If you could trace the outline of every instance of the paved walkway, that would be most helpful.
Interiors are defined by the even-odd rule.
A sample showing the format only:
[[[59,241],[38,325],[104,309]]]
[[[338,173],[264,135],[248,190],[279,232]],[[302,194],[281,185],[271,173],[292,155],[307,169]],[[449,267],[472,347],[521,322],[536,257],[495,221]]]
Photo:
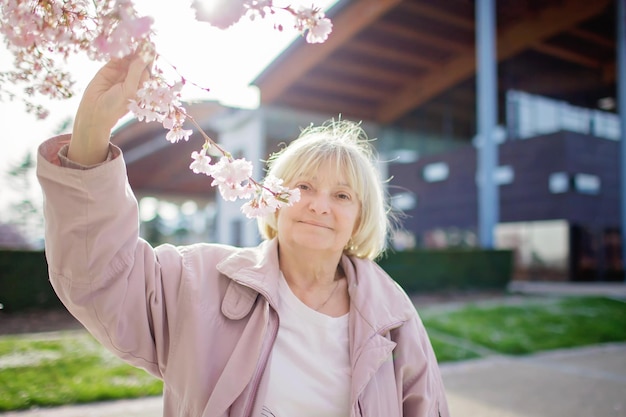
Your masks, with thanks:
[[[626,417],[626,343],[620,343],[576,349],[554,351],[523,357],[513,357],[497,356],[476,360],[445,364],[441,366],[453,417]],[[161,397],[138,399],[18,412],[0,413],[1,417],[159,417],[161,413]]]
[[[508,286],[508,292],[530,295],[537,295],[544,296],[548,295],[565,296],[579,296],[583,295],[590,296],[604,296],[623,299],[626,299],[626,282],[561,282],[539,281],[512,281]]]
[[[442,365],[442,371],[447,390],[452,416],[457,417],[626,417],[626,344],[611,344],[586,348],[555,351],[523,357],[496,357]]]

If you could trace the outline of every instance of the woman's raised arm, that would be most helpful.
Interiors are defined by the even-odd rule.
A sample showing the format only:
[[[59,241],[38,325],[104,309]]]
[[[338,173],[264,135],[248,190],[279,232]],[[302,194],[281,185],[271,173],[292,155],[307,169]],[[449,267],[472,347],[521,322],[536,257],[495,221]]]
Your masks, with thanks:
[[[129,100],[135,98],[136,93],[144,81],[149,78],[149,64],[140,56],[136,55],[120,59],[111,60],[98,71],[85,90],[76,114],[71,140],[68,152],[68,158],[77,163],[88,166],[102,162],[107,158],[109,140],[111,131],[115,125],[128,111]]]

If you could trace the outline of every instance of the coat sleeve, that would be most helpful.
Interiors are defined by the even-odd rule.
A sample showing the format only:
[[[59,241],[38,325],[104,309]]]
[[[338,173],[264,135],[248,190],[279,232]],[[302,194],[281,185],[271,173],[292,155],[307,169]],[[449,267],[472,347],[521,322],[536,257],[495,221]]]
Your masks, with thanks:
[[[399,328],[393,331],[392,339],[397,343],[394,353],[395,370],[402,397],[403,417],[450,417],[449,410],[443,382],[437,361],[429,338],[421,320],[416,311],[411,319]]]
[[[165,246],[154,250],[148,243],[139,238],[138,206],[127,180],[124,160],[119,149],[111,145],[112,160],[89,169],[75,169],[62,166],[57,152],[70,136],[61,136],[46,141],[38,149],[37,175],[44,195],[45,249],[51,283],[66,308],[104,345],[130,364],[143,368],[155,376],[162,378],[170,348],[170,329],[176,318],[175,301],[180,290],[183,262],[176,248]]]

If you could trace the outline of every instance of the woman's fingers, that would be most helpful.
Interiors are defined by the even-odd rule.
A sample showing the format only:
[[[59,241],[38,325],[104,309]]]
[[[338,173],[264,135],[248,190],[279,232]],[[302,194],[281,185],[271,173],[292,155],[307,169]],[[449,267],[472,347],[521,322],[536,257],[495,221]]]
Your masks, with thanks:
[[[145,62],[141,56],[137,56],[130,62],[126,76],[122,84],[122,89],[125,99],[130,99],[135,98],[136,93],[143,83],[148,80],[150,76],[149,69],[151,62],[149,63]]]
[[[152,58],[142,60],[142,56],[152,56],[144,54],[137,54],[120,59],[113,59],[103,66],[96,74],[86,89],[76,114],[68,156],[73,160],[82,164],[89,165],[100,162],[106,158],[110,133],[115,125],[129,110],[129,100],[136,98],[137,92],[144,82],[150,78],[149,68],[152,64]]]

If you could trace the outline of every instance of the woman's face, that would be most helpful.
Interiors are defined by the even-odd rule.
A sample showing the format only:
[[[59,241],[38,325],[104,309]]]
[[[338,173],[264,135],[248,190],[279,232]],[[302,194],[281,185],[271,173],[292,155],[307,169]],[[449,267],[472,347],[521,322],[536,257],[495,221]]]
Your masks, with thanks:
[[[319,251],[337,254],[341,253],[351,237],[356,227],[360,212],[360,204],[356,191],[350,187],[344,175],[337,175],[334,169],[322,166],[314,175],[305,177],[296,178],[288,184],[292,188],[299,187],[301,195],[300,201],[290,207],[280,209],[277,220],[278,239],[282,245],[314,251]]]

